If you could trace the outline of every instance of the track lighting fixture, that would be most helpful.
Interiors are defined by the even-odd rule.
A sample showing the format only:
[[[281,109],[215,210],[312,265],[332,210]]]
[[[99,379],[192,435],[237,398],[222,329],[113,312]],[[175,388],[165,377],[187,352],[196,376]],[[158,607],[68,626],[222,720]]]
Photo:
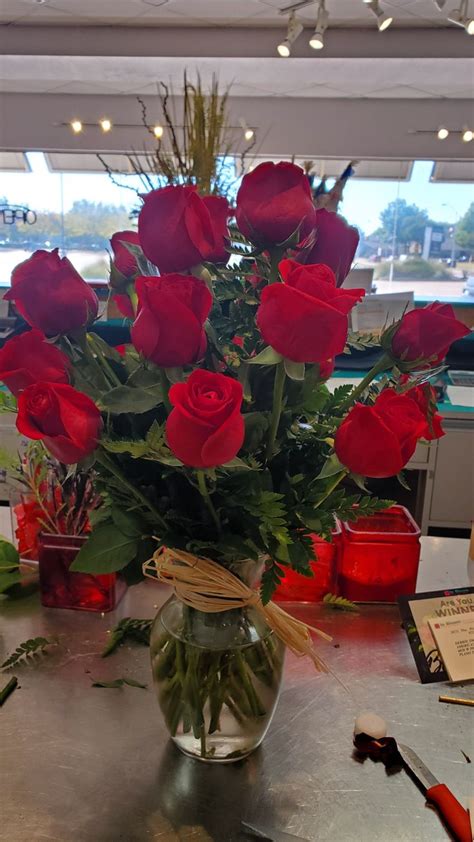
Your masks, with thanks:
[[[83,125],[81,121],[77,119],[71,121],[70,125],[71,129],[74,134],[78,134],[82,132],[83,128]]]
[[[325,7],[325,0],[320,0],[318,8],[315,30],[309,41],[309,45],[316,50],[321,50],[324,46],[324,34],[328,25],[329,15]]]
[[[446,127],[442,126],[438,129],[437,136],[439,140],[445,140],[449,135],[449,131]]]
[[[474,137],[474,132],[468,128],[464,128],[462,134],[462,138],[463,142],[467,143],[472,141]]]
[[[102,118],[99,123],[100,127],[104,133],[108,133],[112,128],[112,122],[107,118]]]
[[[474,35],[474,19],[469,16],[468,0],[461,0],[459,8],[454,10],[448,14],[448,21],[464,28],[468,35]]]
[[[294,12],[291,12],[288,21],[287,37],[282,42],[278,44],[277,49],[278,54],[282,57],[289,57],[291,53],[291,49],[292,45],[297,39],[303,30],[303,26],[297,19]]]
[[[158,139],[161,139],[163,135],[164,131],[163,126],[159,124],[156,124],[153,128],[153,132],[154,136]]]
[[[382,32],[386,30],[390,26],[393,21],[393,17],[386,14],[381,8],[378,0],[371,0],[367,4],[370,9],[377,19],[377,23],[379,31]]]

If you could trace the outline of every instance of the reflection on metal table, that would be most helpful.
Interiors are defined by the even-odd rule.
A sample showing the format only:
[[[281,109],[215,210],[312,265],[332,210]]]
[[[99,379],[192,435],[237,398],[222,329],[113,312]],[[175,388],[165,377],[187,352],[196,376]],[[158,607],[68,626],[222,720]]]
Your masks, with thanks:
[[[446,782],[464,806],[473,788],[473,776],[464,754],[474,759],[474,715],[471,707],[438,703],[438,694],[447,691],[444,684],[421,685],[396,606],[363,606],[358,616],[312,605],[287,606],[294,614],[334,635],[333,644],[317,644],[331,669],[350,690],[348,694],[332,675],[315,674],[311,665],[288,654],[285,683],[274,721],[262,747],[245,761],[229,766],[205,764],[181,755],[167,737],[152,689],[148,651],[140,646],[124,646],[105,661],[98,657],[109,629],[123,616],[151,617],[170,592],[149,581],[129,590],[117,611],[105,616],[40,608],[37,596],[0,606],[0,660],[25,639],[39,635],[59,638],[60,644],[36,666],[16,668],[20,685],[0,711],[1,735],[0,794],[1,838],[13,842],[44,840],[59,842],[179,842],[245,842],[242,820],[319,842],[435,842],[450,839],[435,812],[424,805],[423,797],[405,773],[388,775],[380,763],[356,761],[352,754],[353,718],[363,709],[372,709],[388,720],[390,732],[417,751],[438,779]],[[424,537],[418,590],[465,586],[468,541]],[[149,684],[149,690],[133,688],[93,689],[91,679],[107,680],[127,676]],[[473,698],[473,686],[457,686],[454,695]]]

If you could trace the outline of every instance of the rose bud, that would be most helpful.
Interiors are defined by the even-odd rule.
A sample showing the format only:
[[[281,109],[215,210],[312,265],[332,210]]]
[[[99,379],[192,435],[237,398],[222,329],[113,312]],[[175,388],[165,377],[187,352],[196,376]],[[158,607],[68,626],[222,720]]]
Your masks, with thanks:
[[[145,256],[165,274],[187,270],[210,259],[216,252],[221,250],[223,233],[222,212],[220,205],[214,220],[204,199],[199,196],[194,187],[185,186],[170,186],[152,191],[144,196],[144,204],[139,216],[138,223],[139,239]],[[216,212],[215,205],[211,209]]]
[[[197,369],[190,376],[186,382],[173,385],[169,392],[169,398],[173,408],[166,422],[166,433],[168,444],[174,455],[186,465],[198,469],[214,467],[225,464],[235,457],[243,444],[244,436],[244,420],[240,410],[243,396],[242,386],[238,381],[228,376]]]
[[[341,463],[354,473],[369,477],[378,478],[390,477],[399,473],[407,463],[413,454],[418,440],[423,434],[426,422],[415,401],[405,395],[398,395],[392,388],[386,388],[380,393],[372,406],[356,403],[336,431],[334,449]]]
[[[39,381],[45,381],[59,383],[68,383],[68,375],[70,364],[69,358],[47,340],[43,333],[37,329],[33,329],[8,340],[0,351],[0,379],[15,396],[27,387]]]
[[[212,304],[212,296],[204,281],[190,275],[168,274],[160,277],[139,277],[136,281],[136,289],[138,297],[138,314],[131,330],[132,341],[137,351],[157,365],[164,367],[172,367],[181,366],[196,362],[204,355],[207,345],[206,335],[203,326],[209,314]]]
[[[309,181],[301,168],[291,163],[281,162],[276,164],[266,161],[244,176],[237,197],[236,219],[238,228],[245,237],[257,245],[269,247],[283,243],[298,231],[300,241],[312,231],[315,219],[315,213]]]
[[[396,360],[402,363],[417,361],[427,362],[432,366],[439,364],[445,357],[451,344],[456,340],[461,338],[470,332],[468,327],[455,318],[453,307],[449,304],[442,304],[438,302],[433,302],[423,308],[411,310],[403,316],[391,340],[391,353]]]
[[[69,385],[55,383],[39,382],[28,387],[19,395],[18,402],[17,428],[21,434],[35,440],[42,440],[45,446],[56,459],[65,464],[75,464],[94,451],[97,446],[102,424],[100,411],[90,398]]]
[[[316,238],[313,248],[303,256],[306,264],[322,263],[330,267],[336,275],[338,288],[342,285],[351,268],[359,241],[359,234],[356,228],[349,226],[343,218],[336,213],[319,208],[316,212],[315,224],[316,228]]]
[[[111,288],[119,290],[125,289],[139,272],[139,268],[137,262],[137,258],[129,250],[125,244],[128,243],[134,246],[140,247],[138,232],[126,230],[114,233],[110,241],[111,246],[113,253],[109,283]]]
[[[280,261],[279,268],[284,283],[274,283],[264,288],[261,295],[261,303],[257,313],[257,324],[264,340],[284,357],[295,362],[322,363],[344,351],[348,330],[348,313],[364,294],[363,289],[337,289],[334,272],[326,265],[302,265],[291,259]]]
[[[97,317],[98,309],[98,299],[92,287],[85,282],[68,259],[59,257],[58,248],[50,252],[39,250],[13,270],[11,281],[12,285],[4,296],[4,300],[13,301],[21,315],[31,326],[39,329],[49,336],[69,333],[84,328]]]
[[[425,426],[421,436],[425,440],[429,441],[437,439],[445,435],[444,431],[441,424],[442,420],[441,414],[437,412],[436,393],[432,385],[428,383],[413,387],[404,393],[415,402],[423,415],[425,419]],[[408,378],[402,377],[400,382],[407,382]]]

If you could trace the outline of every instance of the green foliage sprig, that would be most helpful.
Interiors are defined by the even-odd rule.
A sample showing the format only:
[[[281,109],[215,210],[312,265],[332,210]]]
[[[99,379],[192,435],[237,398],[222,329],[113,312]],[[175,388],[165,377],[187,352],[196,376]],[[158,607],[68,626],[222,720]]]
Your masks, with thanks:
[[[35,637],[27,640],[20,644],[10,656],[0,665],[0,669],[5,670],[20,663],[31,662],[35,659],[35,656],[46,654],[47,647],[56,645],[56,641],[42,637]]]
[[[109,638],[107,643],[101,654],[102,658],[108,657],[121,645],[130,641],[136,642],[149,647],[152,619],[138,619],[126,617],[122,619],[110,632]]]

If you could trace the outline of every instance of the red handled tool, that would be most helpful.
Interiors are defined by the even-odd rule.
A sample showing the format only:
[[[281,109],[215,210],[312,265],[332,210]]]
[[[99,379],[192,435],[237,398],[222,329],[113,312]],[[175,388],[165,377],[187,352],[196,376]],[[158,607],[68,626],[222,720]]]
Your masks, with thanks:
[[[428,801],[435,805],[438,813],[459,842],[472,842],[472,838],[469,815],[445,784],[440,784],[430,771],[413,750],[405,745],[397,743],[399,754],[405,766],[413,775],[420,784]]]

